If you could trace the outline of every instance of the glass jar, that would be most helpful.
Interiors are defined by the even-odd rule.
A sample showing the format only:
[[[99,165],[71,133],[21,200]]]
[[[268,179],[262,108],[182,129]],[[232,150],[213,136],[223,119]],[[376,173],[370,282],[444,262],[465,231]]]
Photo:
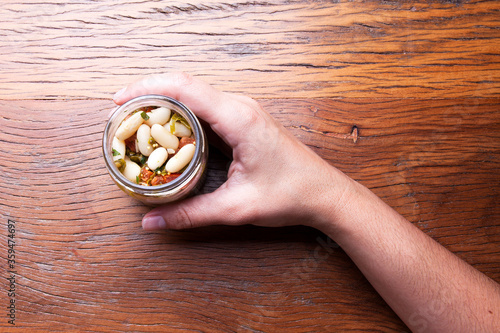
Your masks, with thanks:
[[[102,146],[104,159],[108,173],[121,190],[146,204],[153,206],[182,199],[196,192],[202,184],[205,172],[208,156],[208,145],[205,133],[199,121],[190,109],[183,104],[169,97],[158,95],[145,95],[133,99],[115,109],[109,119],[104,131]],[[148,106],[163,107],[168,108],[182,116],[189,124],[196,141],[194,157],[179,177],[168,183],[154,186],[147,186],[138,184],[130,181],[121,173],[115,165],[112,152],[112,142],[116,131],[126,116],[139,108]]]

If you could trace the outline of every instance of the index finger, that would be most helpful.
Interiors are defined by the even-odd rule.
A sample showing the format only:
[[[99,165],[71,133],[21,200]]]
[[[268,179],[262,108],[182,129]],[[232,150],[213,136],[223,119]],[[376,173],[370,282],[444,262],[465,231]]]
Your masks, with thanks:
[[[221,92],[205,82],[185,73],[169,73],[171,74],[152,75],[131,84],[117,93],[113,98],[116,104],[120,105],[135,97],[147,94],[159,94],[171,97],[181,102],[187,106],[199,117],[209,123],[213,130],[225,140],[229,145],[234,146],[241,140],[241,133],[244,129],[253,125],[250,119],[255,118],[255,111],[238,98],[234,98],[232,95]]]

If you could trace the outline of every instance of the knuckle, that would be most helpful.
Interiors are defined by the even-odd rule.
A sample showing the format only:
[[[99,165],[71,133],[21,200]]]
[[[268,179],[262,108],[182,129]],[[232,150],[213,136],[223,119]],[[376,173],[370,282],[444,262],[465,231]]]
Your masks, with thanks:
[[[248,96],[243,96],[242,101],[251,107],[256,110],[261,110],[261,105],[254,99]]]
[[[154,88],[160,85],[162,85],[161,84],[163,80],[163,76],[159,74],[154,74],[146,77],[142,80],[142,84],[144,88],[149,89]]]
[[[195,78],[191,75],[185,72],[176,72],[172,74],[172,77],[175,83],[179,86],[186,87],[184,86],[189,86],[193,83],[194,79]]]
[[[194,227],[196,225],[194,225],[192,220],[188,211],[185,207],[179,206],[175,215],[175,219],[176,223],[173,227],[175,229],[189,229]]]

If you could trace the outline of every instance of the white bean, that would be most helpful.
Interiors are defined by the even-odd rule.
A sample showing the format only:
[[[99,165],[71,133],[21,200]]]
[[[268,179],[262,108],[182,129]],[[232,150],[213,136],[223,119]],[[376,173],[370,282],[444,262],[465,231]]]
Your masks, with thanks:
[[[179,139],[165,128],[162,126],[158,124],[154,124],[151,128],[151,135],[155,140],[158,143],[165,148],[177,149],[179,144]]]
[[[175,131],[171,134],[173,134],[178,137],[190,137],[191,135],[191,130],[185,126],[185,125],[179,122],[176,122],[175,127]]]
[[[187,165],[192,159],[194,155],[196,149],[194,144],[188,144],[181,148],[167,163],[165,169],[169,172],[174,173],[179,171]]]
[[[125,158],[126,148],[125,142],[123,140],[119,140],[117,137],[113,137],[112,145],[113,155],[113,159],[114,161]]]
[[[151,130],[149,126],[145,124],[143,124],[138,128],[137,133],[137,143],[140,153],[145,156],[150,156],[154,149],[152,146],[153,145],[149,143],[149,140],[151,136]]]
[[[154,124],[158,124],[163,125],[167,123],[169,121],[171,113],[171,110],[167,108],[163,107],[159,107],[159,108],[154,109],[146,114],[149,116],[149,119],[144,122],[151,127]]]
[[[148,167],[153,171],[164,164],[168,157],[168,153],[166,149],[162,147],[158,147],[160,148],[155,149],[150,155],[146,163],[147,163]]]
[[[141,115],[141,112],[137,112],[128,118],[129,119],[124,120],[117,130],[115,134],[116,137],[121,140],[125,140],[132,136],[142,124],[143,124],[144,120]]]
[[[141,171],[141,167],[139,165],[132,161],[128,158],[125,158],[126,164],[124,171],[123,169],[123,175],[129,180],[134,183],[136,183],[136,177],[140,175]]]

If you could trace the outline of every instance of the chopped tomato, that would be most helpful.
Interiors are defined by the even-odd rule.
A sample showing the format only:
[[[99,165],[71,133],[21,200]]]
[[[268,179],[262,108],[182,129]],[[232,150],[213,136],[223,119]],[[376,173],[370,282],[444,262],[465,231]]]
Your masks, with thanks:
[[[141,172],[139,178],[141,182],[146,183],[148,182],[151,177],[152,177],[154,173],[152,171],[148,170],[144,167],[141,170]]]
[[[166,184],[167,183],[172,181],[182,174],[179,173],[173,173],[169,175],[155,175],[151,181],[151,185],[155,186],[156,185]]]
[[[136,139],[137,137],[135,133],[134,135],[133,135],[127,139],[125,141],[126,146],[131,150],[129,151],[135,152],[133,153],[138,152],[136,145]]]
[[[172,174],[166,175],[164,176],[165,182],[166,183],[170,182],[174,180],[182,174],[180,173],[170,173]]]
[[[160,185],[165,183],[163,175],[155,175],[151,181],[151,185],[156,186],[156,185]]]
[[[180,149],[184,146],[188,144],[192,144],[195,143],[195,139],[193,138],[186,137],[182,137],[179,142],[179,143],[178,149]]]

